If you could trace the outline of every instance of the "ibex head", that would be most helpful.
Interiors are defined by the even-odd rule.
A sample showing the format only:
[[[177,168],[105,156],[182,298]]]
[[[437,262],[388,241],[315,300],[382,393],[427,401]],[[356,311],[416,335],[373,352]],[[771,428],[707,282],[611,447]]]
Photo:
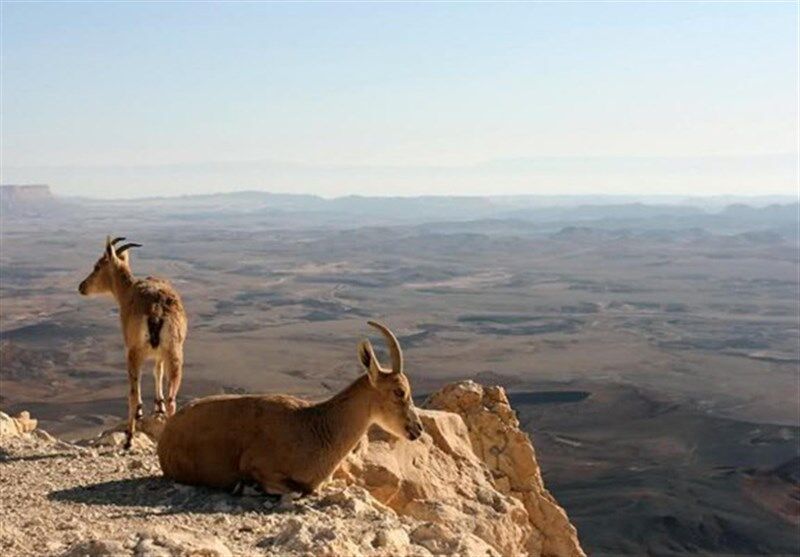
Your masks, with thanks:
[[[116,248],[115,245],[119,242],[125,240],[124,236],[112,239],[108,235],[106,242],[104,253],[96,262],[92,271],[80,284],[78,290],[83,295],[97,294],[111,292],[112,288],[112,272],[116,269],[121,267],[129,269],[129,260],[126,251],[133,247],[140,247],[142,244],[132,243],[128,243]]]
[[[374,419],[382,427],[397,436],[415,440],[422,434],[423,427],[414,405],[409,381],[403,371],[403,356],[397,338],[387,327],[380,323],[369,320],[368,324],[377,329],[383,334],[389,347],[392,363],[391,371],[384,369],[379,362],[369,341],[365,339],[358,346],[359,360],[366,370],[372,387],[376,390],[378,396],[374,397]]]

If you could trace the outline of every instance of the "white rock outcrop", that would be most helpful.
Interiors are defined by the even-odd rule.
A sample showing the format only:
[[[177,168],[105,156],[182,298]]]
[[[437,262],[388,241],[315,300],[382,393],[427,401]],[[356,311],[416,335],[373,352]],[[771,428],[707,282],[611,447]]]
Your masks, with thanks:
[[[466,381],[448,385],[430,397],[425,406],[455,413],[462,417],[468,431],[474,453],[488,466],[497,490],[518,500],[525,506],[531,526],[541,535],[538,548],[533,549],[533,554],[547,556],[569,557],[585,555],[580,545],[575,527],[570,522],[564,510],[545,487],[532,442],[527,434],[519,428],[519,423],[502,387],[484,387],[472,381]]]
[[[37,420],[31,418],[29,412],[24,411],[13,417],[0,411],[0,438],[5,437],[14,437],[33,432],[37,426]]]
[[[433,537],[428,544],[432,552],[457,553],[456,548],[445,544],[444,539],[463,538],[470,541],[471,553],[509,555],[535,554],[537,534],[530,525],[528,515],[520,501],[499,492],[494,488],[490,473],[471,449],[468,430],[460,416],[447,412],[419,410],[427,434],[414,442],[395,438],[377,428],[371,430],[368,438],[348,458],[338,472],[346,481],[365,487],[372,496],[398,513],[429,524],[417,534]]]

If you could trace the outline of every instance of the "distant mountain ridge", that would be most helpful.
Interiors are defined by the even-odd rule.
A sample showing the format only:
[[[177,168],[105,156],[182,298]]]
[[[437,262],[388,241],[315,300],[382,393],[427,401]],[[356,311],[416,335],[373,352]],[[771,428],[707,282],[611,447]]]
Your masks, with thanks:
[[[366,226],[423,225],[442,228],[447,223],[485,223],[490,228],[518,235],[538,232],[553,233],[570,226],[610,229],[649,230],[703,229],[728,234],[771,231],[781,237],[796,238],[800,215],[800,204],[789,196],[690,198],[675,196],[438,196],[392,197],[355,195],[331,198],[314,195],[257,191],[120,199],[100,199],[54,196],[47,185],[4,186],[0,189],[4,216],[21,217],[52,214],[56,208],[62,214],[84,217],[91,214],[122,210],[131,215],[157,215],[184,221],[210,219],[230,215],[258,221],[270,220],[274,226],[296,227],[300,222],[325,227],[348,228]]]

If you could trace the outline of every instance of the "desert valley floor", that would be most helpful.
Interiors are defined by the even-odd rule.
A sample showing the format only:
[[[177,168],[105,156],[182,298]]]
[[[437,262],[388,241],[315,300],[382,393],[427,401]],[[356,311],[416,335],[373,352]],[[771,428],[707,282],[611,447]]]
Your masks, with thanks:
[[[191,319],[181,400],[218,392],[281,391],[311,397],[326,397],[357,377],[356,343],[369,332],[366,319],[381,318],[398,333],[417,398],[452,380],[465,378],[505,387],[524,427],[533,436],[548,486],[566,509],[590,554],[788,554],[797,549],[800,520],[800,473],[798,413],[798,245],[795,207],[730,207],[713,212],[641,207],[542,212],[519,210],[496,215],[468,205],[463,217],[389,205],[383,212],[362,204],[321,210],[308,200],[276,199],[254,195],[124,203],[77,201],[4,215],[0,258],[2,406],[5,411],[29,410],[48,431],[69,438],[95,432],[124,416],[127,379],[116,309],[110,298],[81,298],[76,289],[100,254],[106,234],[123,235],[144,245],[132,252],[134,273],[169,277],[182,293]],[[142,392],[151,401],[152,379],[146,370]]]

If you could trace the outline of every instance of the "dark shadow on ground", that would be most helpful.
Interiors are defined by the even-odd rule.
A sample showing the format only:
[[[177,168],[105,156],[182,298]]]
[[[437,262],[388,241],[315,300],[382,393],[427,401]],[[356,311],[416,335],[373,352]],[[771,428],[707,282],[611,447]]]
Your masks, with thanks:
[[[272,512],[277,501],[276,497],[265,495],[234,495],[223,490],[177,484],[161,476],[143,477],[109,481],[50,492],[48,496],[50,500],[94,505],[108,505],[126,507],[152,507],[155,514],[201,513],[215,513],[222,512],[235,514],[254,511]]]
[[[76,458],[81,455],[69,452],[63,452],[38,455],[18,456],[14,456],[4,448],[0,447],[0,464],[6,463],[35,461],[65,458]]]

